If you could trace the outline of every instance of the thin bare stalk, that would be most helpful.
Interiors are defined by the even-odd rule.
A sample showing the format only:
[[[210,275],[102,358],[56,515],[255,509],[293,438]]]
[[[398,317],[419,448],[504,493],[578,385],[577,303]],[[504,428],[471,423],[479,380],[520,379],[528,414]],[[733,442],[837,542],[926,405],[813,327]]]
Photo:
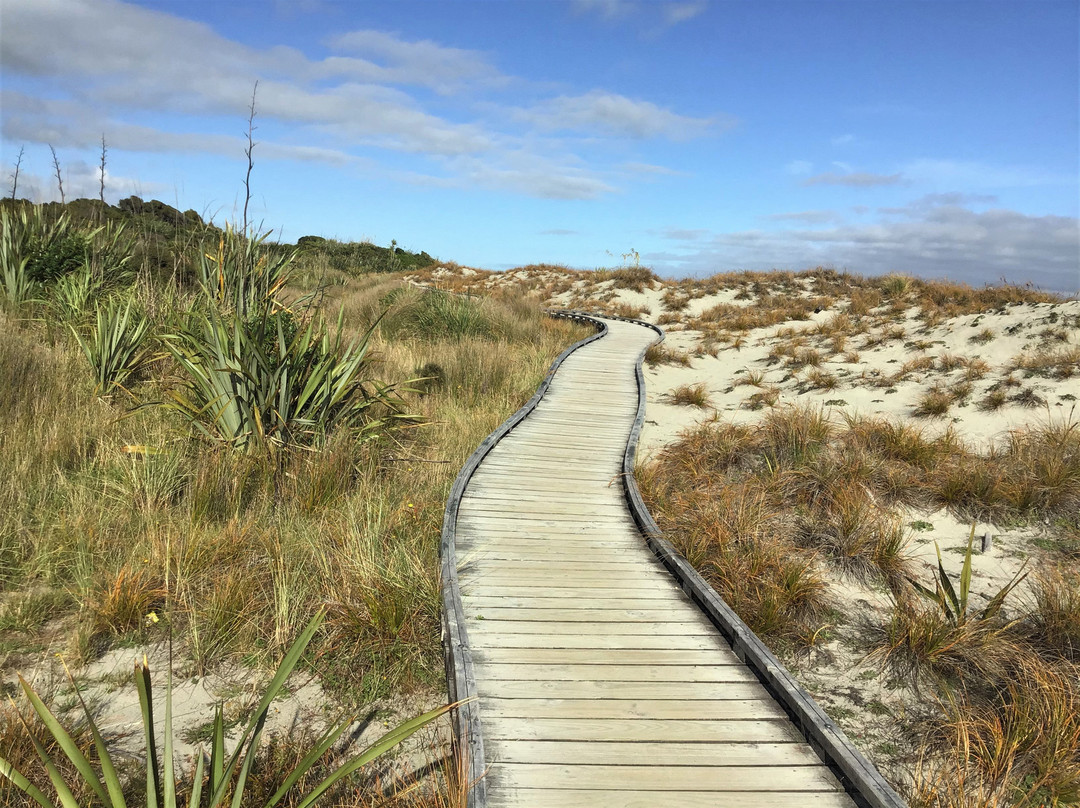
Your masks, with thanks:
[[[61,205],[66,203],[63,185],[61,169],[57,155],[53,146],[50,143],[49,146],[52,156],[54,168],[61,200]]]
[[[103,132],[101,139],[100,179],[99,192],[99,199],[104,204],[105,179],[106,165],[106,157],[107,151],[105,137]]]
[[[20,170],[25,150],[25,146],[21,146],[15,165],[14,170],[11,176],[12,181],[11,194],[10,198],[14,201],[16,197],[17,187]]]
[[[249,119],[247,133],[247,144],[245,151],[248,163],[245,178],[245,201],[243,211],[243,232],[245,239],[248,234],[248,209],[251,196],[250,179],[253,167],[253,149],[256,144],[253,140],[253,133],[255,129],[253,121],[256,113],[256,96],[258,84],[258,80],[255,81],[249,111]]]

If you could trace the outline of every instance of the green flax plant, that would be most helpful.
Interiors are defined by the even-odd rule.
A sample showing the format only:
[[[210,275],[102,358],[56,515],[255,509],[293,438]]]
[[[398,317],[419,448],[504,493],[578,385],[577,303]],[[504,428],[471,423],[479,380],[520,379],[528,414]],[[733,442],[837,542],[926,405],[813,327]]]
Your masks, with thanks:
[[[165,406],[178,413],[203,437],[244,451],[271,454],[294,446],[318,446],[330,432],[341,427],[362,438],[374,437],[412,418],[402,413],[397,388],[371,378],[371,338],[379,322],[378,317],[366,332],[348,342],[344,335],[344,311],[340,312],[335,329],[316,313],[310,296],[288,308],[281,299],[296,253],[274,254],[263,246],[266,235],[248,238],[229,229],[219,235],[214,252],[203,249],[199,264],[201,294],[199,307],[177,331],[161,338],[184,377],[180,387],[169,392]]]
[[[70,328],[94,372],[97,395],[109,395],[116,387],[126,391],[125,383],[143,367],[149,356],[146,344],[150,329],[149,319],[135,306],[131,296],[124,299],[113,297],[95,307],[95,322],[85,339],[74,327]]]
[[[209,764],[201,746],[187,784],[175,769],[171,671],[166,686],[163,743],[160,753],[157,744],[151,675],[146,659],[134,666],[146,748],[145,771],[147,808],[176,808],[185,804],[190,808],[249,807],[245,791],[270,709],[325,617],[319,611],[288,650],[230,755],[226,755],[224,712],[219,704],[213,719]],[[86,703],[79,697],[100,769],[100,777],[87,755],[31,686],[20,678],[24,693],[33,711],[75,769],[80,780],[106,808],[127,808],[123,783],[104,740]],[[392,749],[450,710],[449,704],[397,725],[371,746],[341,764],[299,800],[298,808],[314,806],[325,793],[350,775]],[[277,791],[261,804],[266,808],[278,805],[333,747],[353,722],[349,718],[326,731],[284,779]],[[55,761],[34,734],[28,718],[19,713],[62,808],[79,808],[80,804],[73,791],[77,783],[66,782]],[[0,757],[0,775],[43,808],[54,808],[54,803],[30,779],[4,759]],[[188,800],[178,798],[186,788]]]
[[[0,291],[7,306],[13,310],[18,310],[35,301],[39,290],[39,285],[31,276],[29,270],[30,257],[23,248],[19,234],[19,217],[5,209],[0,212],[0,275]]]
[[[345,428],[360,437],[373,437],[395,425],[412,419],[400,411],[402,403],[394,386],[369,378],[371,363],[370,342],[374,328],[346,343],[342,317],[333,330],[320,318],[312,317],[298,328],[289,312],[270,313],[268,304],[248,320],[213,308],[205,313],[194,313],[185,328],[162,338],[185,378],[180,388],[169,392],[166,406],[182,415],[202,437],[246,451],[268,452],[297,445],[313,447],[336,428]]]
[[[932,590],[913,579],[909,579],[913,587],[922,597],[941,608],[946,619],[955,627],[963,627],[969,620],[968,612],[975,527],[973,522],[971,529],[957,588],[944,568],[940,548],[935,544],[938,560],[938,575],[935,581],[935,588]],[[983,609],[974,615],[974,619],[981,621],[989,620],[997,616],[1001,609],[1007,596],[1028,574],[1021,569],[1013,578],[994,595]]]
[[[77,323],[81,321],[93,302],[98,298],[103,290],[103,285],[99,277],[96,277],[88,261],[83,267],[60,278],[51,288],[47,301],[48,307],[57,320],[68,323]]]
[[[284,252],[265,250],[264,243],[269,233],[251,237],[228,228],[218,234],[216,243],[201,248],[197,265],[199,284],[209,303],[221,312],[234,312],[244,319],[257,313],[267,302],[276,301],[288,281],[297,251]]]

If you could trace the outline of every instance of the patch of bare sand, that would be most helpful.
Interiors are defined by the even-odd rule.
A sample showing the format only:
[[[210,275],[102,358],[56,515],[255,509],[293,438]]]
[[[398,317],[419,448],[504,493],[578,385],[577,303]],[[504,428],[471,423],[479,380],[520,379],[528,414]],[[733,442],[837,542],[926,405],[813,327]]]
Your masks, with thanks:
[[[71,673],[111,750],[120,759],[145,760],[142,714],[133,674],[135,663],[147,658],[153,681],[155,726],[158,748],[163,749],[166,694],[169,688],[170,652],[165,642],[152,645],[116,648]],[[237,664],[221,664],[205,676],[194,675],[194,665],[180,651],[171,659],[174,757],[177,766],[189,771],[200,749],[208,755],[211,728],[217,706],[221,705],[226,726],[226,751],[232,754],[249,717],[262,698],[270,674]],[[294,673],[270,708],[263,735],[314,738],[344,720],[351,722],[337,748],[356,752],[365,749],[398,724],[445,703],[445,693],[429,690],[376,701],[350,713],[310,675]],[[405,743],[378,765],[380,771],[392,771],[407,778],[420,778],[430,765],[450,754],[450,727],[445,717]],[[38,693],[53,704],[65,725],[80,721],[82,713],[58,654],[47,654],[23,673]]]

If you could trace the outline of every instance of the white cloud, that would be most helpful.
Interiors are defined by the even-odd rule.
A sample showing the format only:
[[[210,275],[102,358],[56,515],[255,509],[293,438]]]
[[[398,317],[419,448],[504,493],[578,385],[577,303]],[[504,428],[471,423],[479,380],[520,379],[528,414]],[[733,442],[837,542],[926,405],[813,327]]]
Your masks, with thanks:
[[[903,176],[899,173],[887,175],[864,172],[850,172],[846,173],[826,172],[806,178],[801,184],[805,186],[824,185],[833,185],[865,188],[900,184],[903,180]]]
[[[684,172],[662,166],[632,161],[623,163],[618,167],[623,170],[634,174],[643,175],[687,176],[686,172]]]
[[[574,0],[573,7],[576,13],[581,14],[595,13],[606,19],[612,19],[628,15],[637,9],[637,4],[628,0]]]
[[[809,210],[807,211],[793,212],[787,213],[771,214],[767,218],[774,221],[793,221],[802,222],[808,224],[818,224],[830,222],[838,220],[840,217],[837,212],[829,210]]]
[[[785,166],[785,170],[791,175],[800,176],[808,174],[813,170],[813,163],[806,160],[792,160]]]
[[[66,202],[81,198],[99,199],[100,187],[100,167],[83,161],[67,162],[61,158],[61,174]],[[164,196],[173,189],[161,183],[142,181],[136,178],[116,175],[105,169],[105,200],[113,205],[120,199],[133,195],[144,196]],[[36,203],[60,201],[60,194],[55,174],[43,174],[36,172],[27,172],[25,163],[19,177],[18,194],[20,198],[28,199]]]
[[[690,20],[704,12],[707,8],[707,2],[704,0],[698,0],[695,2],[667,2],[662,5],[664,18],[667,25],[675,25]]]
[[[92,149],[104,131],[112,149],[242,155],[242,126],[257,78],[257,122],[268,132],[287,124],[291,143],[256,138],[265,157],[373,167],[373,160],[357,150],[387,150],[420,155],[444,167],[447,177],[415,169],[392,174],[411,182],[478,185],[551,198],[591,198],[616,190],[603,175],[632,177],[667,170],[626,162],[620,168],[585,165],[568,143],[549,134],[556,129],[575,129],[596,136],[690,138],[731,124],[727,119],[685,116],[652,103],[598,90],[581,96],[561,96],[514,113],[531,131],[515,135],[467,118],[469,105],[456,104],[454,118],[433,114],[411,87],[442,93],[484,91],[516,80],[501,74],[484,53],[372,30],[345,31],[327,41],[334,54],[317,60],[292,47],[250,47],[222,36],[208,25],[117,0],[3,0],[5,37],[0,64],[6,75],[48,83],[50,96],[35,98],[12,91],[4,92],[3,134],[12,141]],[[220,131],[220,118],[238,122],[227,134]],[[609,13],[622,13],[624,5],[605,4]],[[295,4],[278,7],[288,14]]]
[[[256,77],[260,80],[257,104],[260,117],[320,127],[351,144],[375,142],[382,148],[449,154],[486,151],[491,142],[477,126],[450,122],[423,111],[414,100],[403,92],[362,82],[379,79],[404,81],[428,75],[428,83],[444,86],[468,76],[492,77],[493,73],[468,52],[441,48],[431,43],[406,43],[386,35],[351,33],[353,47],[365,46],[391,63],[390,69],[353,59],[335,58],[316,63],[294,49],[281,47],[258,50],[221,37],[206,25],[111,0],[5,0],[3,68],[24,74],[63,80],[74,101],[117,115],[153,109],[187,115],[244,115]],[[349,79],[324,89],[320,83],[333,76]]]
[[[703,229],[694,229],[670,227],[662,230],[658,231],[658,235],[668,239],[685,242],[690,241],[696,241],[710,236],[710,231]]]
[[[379,66],[372,62],[357,60],[362,65],[371,65],[374,69],[369,80],[433,86],[442,91],[461,87],[470,82],[481,82],[491,84],[504,84],[507,80],[480,52],[443,46],[429,40],[407,41],[384,32],[372,30],[359,30],[332,37],[328,43],[333,49],[357,54],[368,59],[381,59],[385,65]],[[349,60],[335,60],[334,65],[340,61],[343,69]]]
[[[831,138],[830,142],[835,147],[846,145],[853,143],[856,139],[854,135],[849,133],[837,136]]]
[[[685,140],[701,136],[712,130],[728,129],[735,124],[735,119],[726,117],[698,118],[678,114],[647,101],[638,101],[616,94],[595,90],[579,96],[562,96],[541,102],[528,109],[519,109],[514,112],[516,118],[546,130],[563,130],[637,138],[664,137],[675,140]]]
[[[903,174],[911,179],[929,184],[980,189],[1008,187],[1024,187],[1071,184],[1076,182],[1075,174],[1051,172],[1028,166],[995,166],[973,161],[923,158],[912,161],[903,167]]]
[[[754,230],[714,234],[703,243],[702,237],[675,239],[683,242],[681,255],[671,257],[673,270],[705,275],[729,269],[807,268],[821,264],[845,268],[853,272],[872,275],[898,271],[930,278],[946,277],[978,285],[1006,280],[1019,283],[1030,282],[1047,289],[1069,293],[1080,290],[1080,220],[1061,216],[1029,216],[1013,210],[994,209],[978,212],[953,204],[936,204],[924,198],[911,203],[900,217],[866,224],[843,224],[821,229],[798,229],[778,231]]]

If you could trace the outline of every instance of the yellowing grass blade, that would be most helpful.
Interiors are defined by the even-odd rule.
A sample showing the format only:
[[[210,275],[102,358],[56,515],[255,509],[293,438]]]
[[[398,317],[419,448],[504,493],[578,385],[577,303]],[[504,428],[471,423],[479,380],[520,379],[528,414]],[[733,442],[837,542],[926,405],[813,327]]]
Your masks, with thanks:
[[[353,758],[330,775],[311,791],[299,805],[298,808],[311,808],[322,794],[342,779],[401,743],[420,729],[445,714],[456,705],[446,705],[405,722],[389,732],[359,755]]]
[[[67,669],[65,663],[65,671],[81,705],[93,738],[101,766],[103,779],[108,790],[112,808],[126,808],[126,804],[121,783],[103,738],[100,733],[89,708],[86,704],[71,674]]]
[[[146,748],[146,799],[148,808],[157,808],[159,788],[158,777],[158,764],[154,729],[152,695],[150,674],[148,664],[145,657],[142,663],[135,663],[135,677],[143,720],[144,733]]]
[[[280,787],[266,804],[266,808],[271,808],[276,805],[303,775],[307,773],[314,764],[338,739],[348,727],[351,721],[346,721],[328,731],[312,750],[299,762]]]
[[[20,683],[28,700],[35,712],[45,725],[51,735],[94,793],[106,804],[110,803],[105,790],[87,758],[83,754],[74,740],[25,680],[20,676]]]
[[[200,808],[205,762],[204,755],[201,745],[197,750],[197,761],[195,770],[193,776],[191,792],[188,804],[188,808]]]
[[[4,777],[10,781],[14,786],[22,791],[44,808],[56,808],[45,795],[5,759],[0,758],[0,776]]]
[[[39,757],[42,761],[63,808],[80,808],[78,802],[69,788],[64,781],[62,776],[45,749],[37,739],[29,725],[19,711],[19,717],[23,724]]]

